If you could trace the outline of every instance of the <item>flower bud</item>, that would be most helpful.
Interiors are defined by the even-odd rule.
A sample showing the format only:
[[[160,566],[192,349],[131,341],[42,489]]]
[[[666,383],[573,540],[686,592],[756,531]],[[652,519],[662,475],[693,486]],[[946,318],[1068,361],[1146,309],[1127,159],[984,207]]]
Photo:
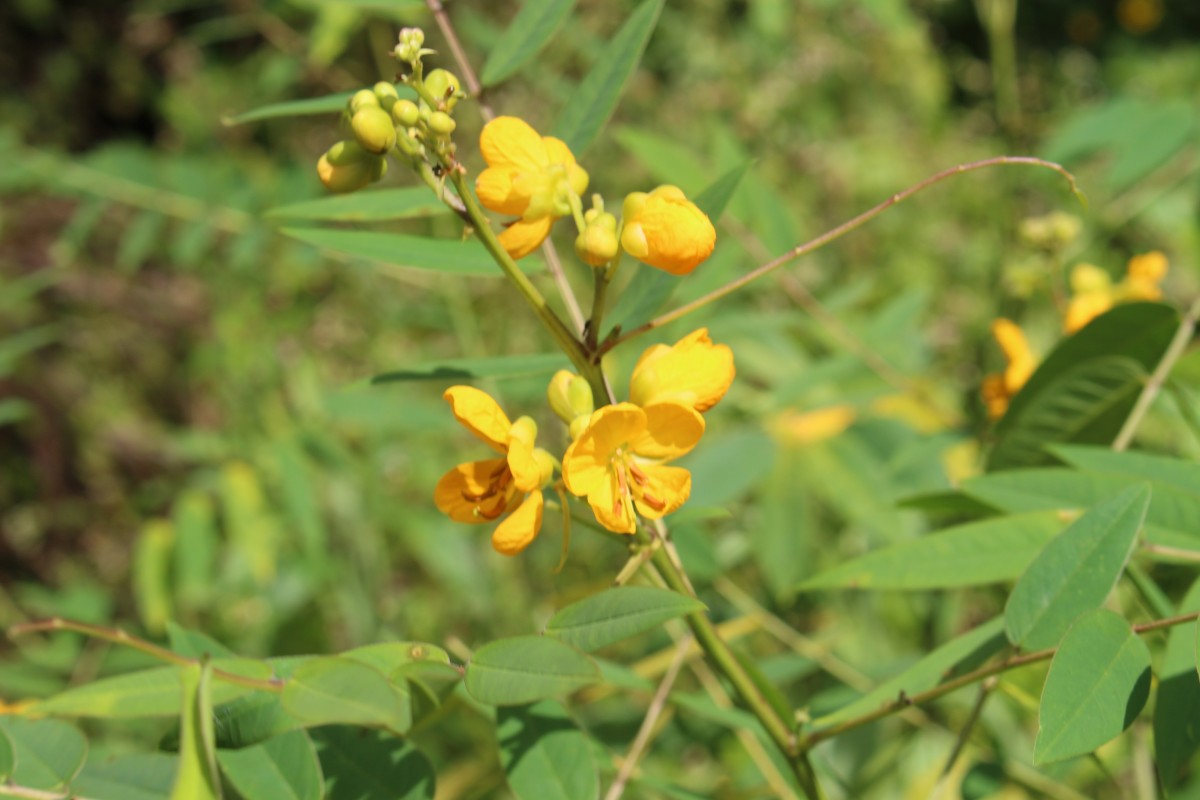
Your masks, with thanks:
[[[336,193],[348,193],[356,191],[368,185],[372,180],[372,166],[366,162],[362,162],[343,165],[334,165],[327,154],[319,159],[317,167],[318,176],[327,189]]]
[[[357,112],[366,108],[380,108],[380,99],[373,90],[363,89],[356,92],[351,98],[349,102],[349,107],[352,114]]]
[[[532,447],[536,439],[537,433],[537,424],[530,416],[522,416],[513,423],[510,430],[510,437]]]
[[[715,244],[716,232],[709,218],[675,186],[663,185],[648,193],[635,192],[627,196],[623,205],[623,227],[620,244],[632,256],[652,266],[676,275],[685,275],[710,256]]]
[[[455,75],[447,70],[438,68],[432,71],[424,78],[424,85],[436,100],[443,102],[446,110],[449,111],[453,109],[459,99],[465,96],[461,89],[461,83]]]
[[[403,28],[399,35],[399,42],[393,51],[393,56],[400,60],[411,64],[419,61],[422,54],[422,47],[424,43],[424,35],[422,30],[418,28]]]
[[[547,394],[548,400],[555,414],[564,422],[570,423],[580,416],[588,417],[594,409],[594,400],[591,388],[585,379],[567,370],[559,370],[552,379],[548,387]]]
[[[391,116],[378,107],[369,107],[356,111],[351,120],[351,126],[358,144],[366,151],[377,154],[386,154],[396,143],[396,134],[394,124]]]
[[[380,81],[375,84],[373,88],[374,93],[381,104],[388,98],[394,99],[398,98],[398,94],[394,85],[385,81]]]
[[[1087,263],[1080,263],[1073,268],[1070,275],[1070,285],[1073,293],[1077,294],[1096,293],[1107,293],[1111,288],[1111,279],[1107,272],[1097,266]]]
[[[393,105],[391,111],[393,119],[397,124],[407,128],[415,126],[419,119],[419,110],[417,106],[413,101],[406,99],[399,99]]]
[[[617,221],[613,214],[592,209],[584,216],[587,224],[583,231],[579,234],[575,242],[576,253],[581,260],[593,267],[599,267],[609,262],[617,255],[619,248],[619,241],[616,233]]]
[[[434,111],[429,116],[428,123],[429,129],[439,136],[449,136],[455,129],[456,123],[450,115],[441,111]]]

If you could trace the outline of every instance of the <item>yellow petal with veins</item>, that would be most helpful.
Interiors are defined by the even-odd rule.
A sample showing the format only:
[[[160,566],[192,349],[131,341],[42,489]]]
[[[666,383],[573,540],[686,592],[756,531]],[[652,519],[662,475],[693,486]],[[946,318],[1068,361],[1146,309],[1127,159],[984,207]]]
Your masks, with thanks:
[[[457,420],[483,441],[501,453],[507,453],[511,422],[493,398],[485,392],[470,386],[460,385],[447,388],[442,397],[449,402]]]
[[[606,471],[600,480],[587,495],[588,502],[598,522],[607,529],[615,533],[632,534],[636,531],[636,521],[632,512],[632,505],[627,497],[621,490],[616,473],[611,468]]]
[[[549,235],[554,219],[547,216],[530,221],[519,220],[511,225],[498,236],[498,240],[512,258],[519,259],[528,255],[538,248]]]
[[[479,499],[488,492],[498,472],[504,469],[506,464],[505,459],[491,459],[460,464],[445,473],[436,485],[434,494],[435,504],[440,511],[456,521],[468,523],[482,523],[491,521],[488,516],[494,519],[495,515],[481,516],[474,511],[482,503]],[[506,493],[502,492],[483,503],[488,509],[498,506],[501,511],[507,502]]]
[[[543,495],[539,490],[529,494],[525,499],[495,530],[492,536],[492,544],[495,550],[505,555],[516,555],[526,548],[537,536],[541,528],[544,500]]]
[[[531,492],[541,487],[542,468],[535,456],[533,446],[520,438],[512,437],[509,443],[507,462],[513,477],[513,482],[517,489],[523,492]]]
[[[510,166],[486,168],[476,179],[476,191],[481,202],[487,208],[500,213],[520,216],[528,208],[530,201],[530,194],[522,189],[527,185],[515,178],[519,173],[514,172]]]
[[[543,138],[527,123],[518,118],[509,116],[500,116],[487,123],[481,133],[480,145],[483,156],[490,167],[510,166],[522,171],[537,171],[549,163]]]
[[[657,519],[673,512],[683,505],[690,495],[691,485],[690,471],[680,467],[651,464],[644,464],[639,467],[648,479],[648,483],[642,489],[643,499],[636,501],[637,510],[643,516],[650,519]]]
[[[670,460],[685,454],[695,447],[705,430],[704,418],[690,406],[674,402],[664,402],[645,407],[646,422],[644,430],[628,444],[633,453],[643,457],[658,460]]]
[[[642,435],[646,427],[646,412],[632,403],[621,403],[600,408],[594,412],[585,431],[568,449],[563,459],[562,475],[569,492],[578,496],[590,495],[598,484],[605,480],[610,471],[610,463],[617,450]]]
[[[706,328],[700,328],[671,346],[655,345],[645,351],[634,368],[630,386],[630,398],[633,403],[644,406],[668,400],[686,403],[702,413],[716,405],[725,395],[736,374],[732,350],[728,346],[713,344]]]

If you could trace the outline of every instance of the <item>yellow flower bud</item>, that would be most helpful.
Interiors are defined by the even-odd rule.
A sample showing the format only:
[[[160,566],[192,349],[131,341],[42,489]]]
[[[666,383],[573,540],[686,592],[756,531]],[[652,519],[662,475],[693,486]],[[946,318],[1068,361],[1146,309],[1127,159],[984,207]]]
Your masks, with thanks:
[[[576,253],[581,260],[593,267],[599,267],[611,261],[618,254],[619,244],[616,232],[617,221],[614,215],[592,209],[585,215],[586,227],[578,236],[575,243]]]
[[[553,377],[548,387],[547,396],[552,409],[563,422],[570,423],[578,417],[590,415],[594,409],[594,400],[591,388],[587,381],[578,375],[567,370],[560,370]]]
[[[413,101],[406,99],[399,99],[392,106],[391,113],[394,121],[398,124],[406,128],[415,126],[420,119],[418,106]]]
[[[1080,294],[1099,292],[1107,293],[1111,288],[1111,279],[1107,272],[1097,266],[1087,263],[1080,263],[1073,268],[1070,275],[1070,285],[1073,293]]]
[[[396,143],[396,134],[394,124],[391,116],[380,108],[364,108],[354,114],[351,120],[351,126],[358,144],[366,151],[377,154],[386,154]]]
[[[511,438],[522,442],[530,447],[532,447],[536,439],[537,433],[537,424],[530,416],[522,416],[513,423],[510,432]]]
[[[621,246],[634,257],[650,265],[676,275],[687,274],[710,255],[715,245],[716,232],[709,218],[676,187],[665,184],[648,193],[631,193],[623,204],[624,226],[621,238]]]
[[[428,122],[429,129],[434,133],[440,136],[448,136],[455,130],[456,124],[454,120],[449,114],[439,111],[435,111],[430,114]]]
[[[447,70],[438,68],[432,71],[424,78],[425,87],[436,99],[443,102],[447,111],[452,110],[460,98],[465,96],[461,89],[461,83],[455,75]]]
[[[356,92],[351,98],[349,102],[349,107],[352,114],[366,108],[380,108],[380,99],[373,90],[363,89]]]
[[[346,193],[356,191],[379,179],[385,174],[387,166],[386,158],[366,152],[354,141],[340,141],[334,145],[319,159],[317,167],[318,176],[328,190],[338,193]]]
[[[394,85],[385,81],[380,81],[375,84],[373,88],[374,93],[382,105],[387,97],[394,99],[398,98],[398,94]]]

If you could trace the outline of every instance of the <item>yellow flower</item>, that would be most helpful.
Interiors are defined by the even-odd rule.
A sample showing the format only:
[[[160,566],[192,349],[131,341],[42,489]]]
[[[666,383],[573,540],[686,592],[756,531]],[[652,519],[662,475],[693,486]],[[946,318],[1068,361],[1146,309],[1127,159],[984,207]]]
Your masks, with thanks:
[[[990,375],[985,378],[981,387],[981,394],[990,418],[994,420],[1002,416],[1007,409],[1011,398],[1022,388],[1037,367],[1037,360],[1021,328],[1008,319],[998,318],[992,322],[991,330],[1007,361],[1007,367],[1003,373]]]
[[[1114,301],[1112,282],[1107,272],[1093,264],[1081,263],[1073,268],[1070,277],[1070,284],[1073,294],[1068,303],[1064,317],[1063,328],[1066,333],[1074,333],[1111,308]]]
[[[1162,291],[1159,285],[1167,274],[1168,262],[1165,255],[1160,251],[1154,251],[1130,258],[1127,267],[1127,276],[1118,289],[1121,299],[1156,301],[1162,299]]]
[[[628,195],[623,207],[622,247],[634,257],[650,265],[676,275],[687,274],[709,257],[715,245],[716,232],[709,218],[675,186],[663,185],[646,194],[639,192]]]
[[[630,386],[630,399],[634,404],[645,407],[668,401],[683,403],[700,412],[706,411],[720,401],[730,386],[735,375],[733,352],[727,345],[714,345],[706,328],[700,328],[671,346],[659,344],[646,349],[634,368]]]
[[[588,184],[588,174],[578,165],[566,144],[554,137],[542,137],[524,121],[514,117],[501,116],[494,119],[485,126],[481,135],[481,150],[488,166],[476,180],[476,191],[483,205],[495,212],[520,216],[497,238],[514,259],[522,258],[536,249],[546,238],[555,219],[571,214],[570,195],[582,195]]]
[[[435,503],[440,511],[457,521],[469,523],[487,523],[509,514],[492,535],[492,546],[503,555],[515,555],[529,545],[538,534],[542,522],[543,497],[541,489],[550,479],[554,461],[548,452],[534,446],[537,431],[535,422],[527,416],[511,422],[493,398],[484,392],[469,386],[453,386],[442,395],[450,404],[457,419],[475,435],[498,452],[502,457],[460,464],[446,473],[435,487]]]
[[[692,477],[686,469],[665,464],[689,452],[699,440],[705,428],[702,416],[690,406],[674,402],[662,402],[645,408],[629,403],[605,406],[593,414],[586,429],[568,449],[563,459],[563,480],[569,491],[578,496],[586,496],[598,522],[610,531],[632,535],[636,529],[636,514],[655,520],[678,509],[689,497]]]
[[[772,426],[777,435],[789,444],[802,445],[814,444],[834,437],[845,431],[855,421],[857,414],[853,407],[846,405],[834,405],[803,413],[790,408],[781,413]]]

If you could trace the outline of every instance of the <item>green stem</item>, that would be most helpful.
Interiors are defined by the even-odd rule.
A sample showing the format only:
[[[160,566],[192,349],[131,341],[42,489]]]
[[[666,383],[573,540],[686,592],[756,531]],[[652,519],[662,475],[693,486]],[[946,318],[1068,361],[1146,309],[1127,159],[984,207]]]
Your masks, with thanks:
[[[794,732],[788,722],[780,717],[764,697],[706,614],[702,611],[689,614],[685,618],[699,645],[719,671],[733,686],[743,705],[759,719],[773,742],[789,762],[800,786],[809,800],[823,800],[824,796],[806,752],[800,749]],[[673,591],[692,597],[696,596],[682,571],[670,557],[664,546],[657,546],[648,534],[639,529],[638,538],[644,546],[654,547],[653,564]]]
[[[865,212],[766,263],[723,286],[693,301],[653,319],[603,343],[598,351],[600,355],[620,344],[655,328],[663,326],[730,294],[757,279],[857,229],[889,208],[942,181],[960,174],[994,166],[1017,165],[1029,165],[1050,169],[1059,173],[1068,181],[1073,192],[1083,201],[1072,174],[1059,164],[1032,157],[1001,156],[974,162],[961,164],[935,174],[892,196]]]
[[[593,268],[594,276],[594,290],[592,310],[587,328],[586,341],[585,345],[589,351],[594,352],[597,348],[598,335],[606,308],[606,297],[609,284],[608,269],[603,267]]]

